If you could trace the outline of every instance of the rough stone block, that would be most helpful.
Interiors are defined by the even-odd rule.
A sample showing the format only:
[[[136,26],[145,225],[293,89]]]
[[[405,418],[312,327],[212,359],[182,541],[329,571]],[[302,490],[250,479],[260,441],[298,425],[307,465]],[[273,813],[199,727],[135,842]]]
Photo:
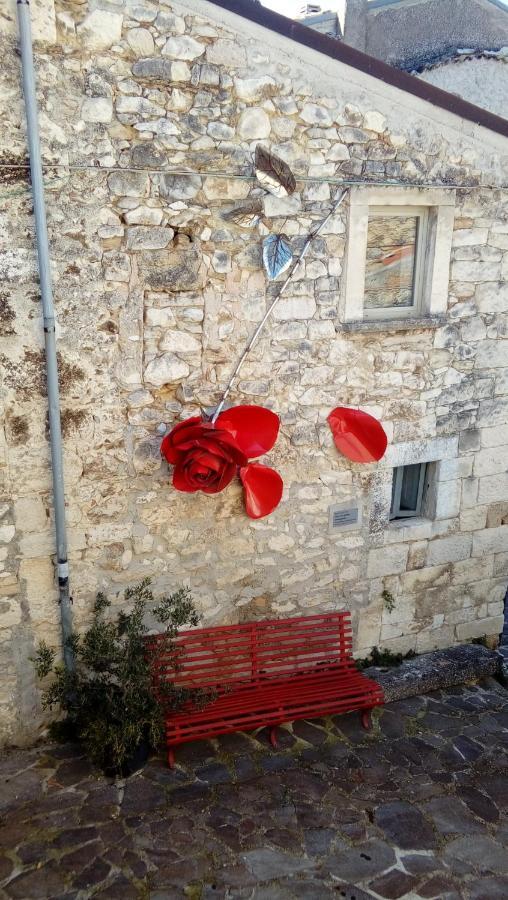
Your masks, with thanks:
[[[190,372],[189,366],[172,353],[166,353],[157,357],[149,363],[145,369],[144,376],[144,381],[148,384],[158,387],[168,384],[178,383],[187,378]]]
[[[481,313],[486,313],[490,314],[504,312],[508,311],[508,283],[492,282],[488,281],[485,283],[480,283],[476,288],[475,298],[478,309]]]
[[[444,565],[432,566],[418,569],[402,574],[400,578],[401,589],[403,593],[411,594],[426,590],[431,587],[440,587],[449,584],[451,580],[451,568],[449,564],[442,564]]]
[[[455,517],[459,514],[461,495],[461,480],[438,482],[437,489],[435,516],[436,519],[446,519]]]
[[[477,350],[475,362],[475,368],[497,368],[506,367],[508,358],[508,340],[499,340],[488,340],[480,342]]]
[[[113,172],[108,177],[108,185],[112,194],[120,196],[135,197],[146,197],[149,191],[150,183],[148,174],[137,172]]]
[[[264,109],[254,107],[243,110],[240,116],[237,129],[239,137],[244,140],[252,141],[258,139],[265,139],[269,136],[271,127],[269,118]]]
[[[102,50],[110,47],[121,40],[123,17],[122,13],[118,13],[106,10],[93,9],[77,27],[77,33],[83,44],[86,48],[98,50]]]
[[[135,55],[142,57],[149,57],[154,53],[155,47],[153,38],[150,32],[147,28],[135,28],[129,30],[126,36],[128,44]]]
[[[481,443],[482,447],[500,447],[503,445],[508,445],[508,424],[501,424],[495,427],[484,427],[481,431]],[[500,454],[504,452],[499,450]]]
[[[474,467],[473,471],[475,476],[485,476],[492,475],[506,471],[508,467],[508,461],[505,457],[504,451],[496,447],[482,450],[475,454],[474,461]]]
[[[508,525],[503,525],[496,528],[488,528],[483,531],[478,531],[473,534],[472,556],[475,557],[504,552],[508,551]]]
[[[203,55],[206,49],[205,45],[191,37],[186,35],[179,35],[170,37],[162,50],[162,54],[173,59],[191,61]]]
[[[459,534],[453,536],[435,539],[429,543],[427,558],[427,564],[431,566],[449,563],[468,558],[471,553],[472,538],[470,534],[465,535]]]
[[[160,226],[146,226],[140,225],[128,229],[127,234],[127,248],[131,250],[148,250],[163,249],[173,240],[174,232],[171,228]]]
[[[370,551],[368,556],[367,577],[372,578],[376,578],[388,575],[400,573],[405,571],[408,553],[408,547],[403,545],[392,545],[386,547],[375,549]]]
[[[279,322],[286,321],[292,321],[300,319],[309,319],[313,317],[316,311],[316,303],[313,297],[282,297],[275,308],[273,314],[274,319]]]
[[[81,112],[81,117],[85,122],[94,123],[108,123],[112,120],[113,112],[113,107],[112,100],[107,97],[94,97],[85,99],[82,105]]]
[[[49,522],[45,506],[39,496],[35,495],[30,495],[17,499],[14,503],[14,515],[17,527],[20,532],[41,532],[47,527]]]
[[[477,637],[496,635],[500,633],[503,629],[504,621],[504,617],[500,615],[492,617],[484,618],[456,625],[456,631],[457,639],[463,641],[470,640]]]
[[[481,504],[488,504],[497,501],[508,500],[508,471],[494,475],[486,476],[479,479],[478,502]]]

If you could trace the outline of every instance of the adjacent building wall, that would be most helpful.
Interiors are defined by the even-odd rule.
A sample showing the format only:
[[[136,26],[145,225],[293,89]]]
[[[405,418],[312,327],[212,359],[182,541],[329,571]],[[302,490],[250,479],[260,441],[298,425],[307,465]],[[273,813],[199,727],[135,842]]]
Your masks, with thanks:
[[[462,58],[445,62],[434,66],[419,73],[420,78],[436,86],[453,93],[500,116],[506,118],[508,111],[508,47],[503,52],[494,56],[481,56],[477,58]]]
[[[38,11],[51,26],[36,45],[43,150],[46,166],[47,205],[58,321],[72,591],[76,626],[87,623],[95,590],[106,588],[121,606],[123,588],[150,574],[161,591],[189,583],[207,624],[342,608],[352,609],[358,654],[377,644],[397,650],[421,651],[500,631],[508,563],[507,399],[508,211],[501,185],[506,176],[506,143],[502,138],[199,0],[180,2],[44,2]],[[239,485],[213,497],[175,493],[159,453],[161,430],[216,402],[233,364],[272,296],[262,269],[260,243],[268,231],[284,230],[297,247],[313,223],[326,213],[336,189],[328,180],[345,178],[458,184],[450,278],[448,319],[444,325],[367,332],[342,329],[339,308],[348,225],[347,203],[314,243],[299,278],[277,309],[273,323],[243,371],[232,401],[267,405],[279,413],[283,428],[270,460],[286,481],[283,502],[269,518],[254,522],[245,515]],[[54,546],[41,317],[30,193],[26,170],[2,169],[0,239],[2,402],[0,540],[0,723],[4,740],[31,740],[41,719],[30,659],[39,638],[58,644],[59,628],[52,558]],[[231,202],[264,194],[253,179],[229,176],[250,173],[256,143],[268,145],[306,179],[288,201],[264,196],[264,224],[252,233],[224,221],[220,215]],[[335,451],[325,417],[336,404],[358,405],[380,417],[390,437],[390,453],[380,465],[353,465]],[[388,525],[392,466],[423,458],[438,464],[436,515],[405,528]],[[26,162],[24,118],[12,4],[0,19],[3,68],[0,159],[11,164]],[[328,506],[353,501],[362,507],[361,528],[329,533]],[[395,599],[391,613],[383,601],[383,590]]]
[[[366,52],[400,68],[417,68],[421,63],[438,58],[449,51],[461,48],[497,49],[508,43],[508,10],[487,0],[402,0],[392,3],[368,3],[367,38],[364,48]]]

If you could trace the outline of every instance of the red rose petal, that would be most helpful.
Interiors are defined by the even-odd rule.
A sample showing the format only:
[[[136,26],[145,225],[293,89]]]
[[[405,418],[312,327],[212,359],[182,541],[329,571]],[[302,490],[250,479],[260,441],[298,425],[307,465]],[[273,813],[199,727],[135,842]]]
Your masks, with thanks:
[[[283,489],[283,482],[281,476],[273,469],[256,463],[252,463],[240,469],[240,477],[244,487],[244,495],[246,511],[250,517],[255,519],[263,517],[271,513],[277,506],[281,500]]]
[[[380,460],[386,451],[387,443],[387,436],[379,421],[369,414],[360,410],[343,407],[336,407],[329,415],[327,420],[331,429],[336,447],[341,453],[354,462],[368,463]]]
[[[189,481],[189,478],[185,468],[183,465],[177,465],[174,470],[172,479],[173,487],[177,490],[185,492],[195,492],[201,489],[200,487],[193,484]]]
[[[228,486],[235,476],[238,470],[237,464],[232,463],[230,464],[226,464],[220,476],[219,480],[213,482],[213,484],[202,487],[201,489],[204,493],[211,494],[218,493]]]
[[[169,463],[176,464],[180,459],[182,455],[178,448],[178,443],[185,438],[185,432],[188,433],[201,420],[199,416],[196,416],[179,423],[163,438],[161,445],[161,453]]]
[[[245,456],[250,458],[259,456],[271,450],[274,445],[278,435],[280,423],[279,417],[271,411],[265,408],[253,405],[240,405],[220,413],[216,424],[222,429],[226,429],[233,437],[236,445]]]

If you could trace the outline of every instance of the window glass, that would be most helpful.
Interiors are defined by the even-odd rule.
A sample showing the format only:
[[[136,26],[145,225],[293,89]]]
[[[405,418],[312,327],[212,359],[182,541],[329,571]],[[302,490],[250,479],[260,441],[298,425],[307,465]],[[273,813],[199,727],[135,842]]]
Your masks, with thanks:
[[[393,470],[392,495],[390,514],[390,519],[403,519],[413,516],[420,516],[424,499],[425,479],[427,467],[426,462],[398,467]]]
[[[365,271],[364,306],[367,309],[410,307],[414,305],[415,262],[419,223],[419,216],[409,215],[394,216],[381,213],[370,215],[368,225],[366,266]]]
[[[399,509],[402,514],[406,511],[414,512],[418,511],[419,487],[422,474],[422,467],[419,463],[405,466],[403,472],[399,505]]]

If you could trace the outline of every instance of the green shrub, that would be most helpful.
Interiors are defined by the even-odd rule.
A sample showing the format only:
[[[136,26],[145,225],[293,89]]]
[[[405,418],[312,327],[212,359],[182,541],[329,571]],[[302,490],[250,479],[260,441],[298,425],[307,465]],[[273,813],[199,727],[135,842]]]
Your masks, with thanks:
[[[157,679],[157,694],[154,690],[154,671],[157,678],[157,661],[161,654],[178,668],[177,652],[173,639],[181,627],[198,625],[199,619],[189,591],[184,588],[160,599],[156,605],[151,588],[151,580],[147,578],[124,594],[126,604],[133,605],[130,613],[120,611],[114,620],[106,620],[105,613],[111,604],[103,593],[98,594],[94,605],[92,625],[81,635],[73,634],[68,642],[74,652],[75,668],[70,672],[61,664],[55,664],[56,653],[42,641],[33,660],[39,678],[45,678],[52,673],[53,679],[42,693],[43,708],[61,707],[65,718],[50,725],[52,737],[77,739],[82,743],[88,757],[99,767],[119,773],[142,742],[147,742],[154,749],[160,745],[163,735],[164,714],[167,709],[177,709],[190,699],[200,703],[209,699],[204,692],[179,688],[161,677]],[[144,622],[147,606],[163,629],[156,655],[148,650],[144,640],[148,630]]]

